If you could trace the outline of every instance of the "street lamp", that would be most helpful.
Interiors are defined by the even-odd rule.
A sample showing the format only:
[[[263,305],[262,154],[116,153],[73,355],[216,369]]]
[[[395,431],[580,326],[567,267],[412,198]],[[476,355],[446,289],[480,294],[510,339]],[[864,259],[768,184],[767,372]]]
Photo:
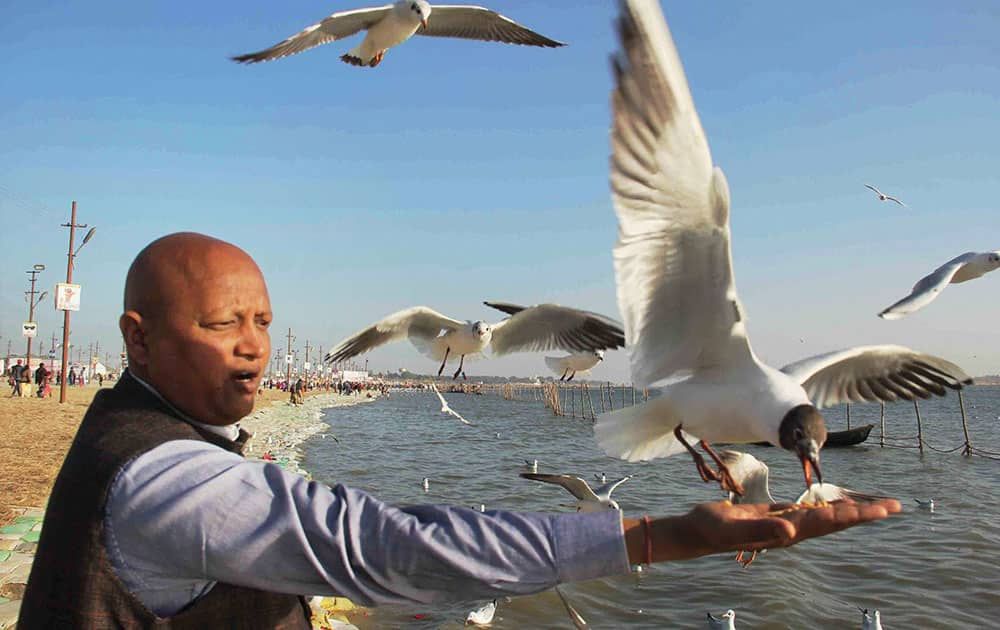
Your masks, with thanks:
[[[76,201],[72,201],[71,220],[69,224],[63,224],[63,227],[70,227],[70,234],[68,252],[67,272],[66,285],[72,284],[72,275],[74,260],[78,253],[94,235],[97,227],[92,227],[85,235],[79,247],[74,251],[75,228],[88,228],[87,224],[76,224]],[[61,367],[60,398],[60,403],[64,403],[66,399],[68,353],[70,329],[70,308],[64,308],[63,345]],[[67,307],[71,305],[67,304],[63,305]]]

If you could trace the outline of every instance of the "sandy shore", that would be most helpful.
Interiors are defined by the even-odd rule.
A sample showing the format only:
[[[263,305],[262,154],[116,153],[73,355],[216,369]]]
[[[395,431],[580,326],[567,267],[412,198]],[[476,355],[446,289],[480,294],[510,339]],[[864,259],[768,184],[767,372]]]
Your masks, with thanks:
[[[9,523],[14,515],[13,509],[44,507],[58,471],[85,412],[99,388],[95,386],[67,388],[67,402],[59,405],[57,388],[51,398],[9,398],[0,394],[0,467],[0,526]],[[313,434],[321,432],[325,426],[318,419],[322,408],[367,401],[364,395],[350,397],[322,392],[307,394],[304,406],[294,407],[288,404],[288,394],[279,390],[265,390],[258,399],[255,411],[244,422],[242,426],[256,433],[252,455],[260,455],[268,447],[276,459],[284,459],[294,464],[291,469],[297,469],[298,455],[296,446]]]

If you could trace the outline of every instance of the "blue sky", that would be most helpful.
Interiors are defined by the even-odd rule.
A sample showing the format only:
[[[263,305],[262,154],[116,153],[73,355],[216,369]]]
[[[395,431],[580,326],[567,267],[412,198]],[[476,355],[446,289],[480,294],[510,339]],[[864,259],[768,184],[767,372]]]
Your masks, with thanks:
[[[124,271],[141,246],[170,231],[195,230],[233,241],[256,257],[271,287],[276,348],[290,326],[301,345],[328,348],[335,342],[394,310],[421,303],[460,319],[494,318],[482,299],[563,303],[617,315],[611,255],[617,229],[607,184],[612,2],[495,1],[489,6],[569,46],[555,50],[419,37],[391,50],[377,70],[349,67],[337,59],[359,40],[339,41],[287,59],[244,68],[226,57],[269,46],[352,2],[135,3],[131,2],[58,3],[41,0],[5,6],[0,31],[0,262],[0,352],[11,337],[20,348],[27,270],[36,262],[49,266],[39,279],[46,289],[64,276],[70,200],[79,201],[79,220],[99,228],[80,256],[74,278],[83,284],[83,310],[73,316],[74,344],[119,348],[117,325]],[[1000,273],[948,289],[935,304],[900,322],[884,322],[874,316],[937,265],[967,250],[1000,249],[1000,38],[1000,4],[985,2],[798,3],[663,3],[717,164],[726,171],[732,193],[732,233],[737,282],[757,354],[777,365],[820,352],[858,344],[892,342],[940,354],[976,374],[1000,372]],[[372,368],[429,371],[435,367],[404,342],[371,353]],[[531,375],[545,370],[540,356],[518,355],[471,367],[470,372]],[[621,351],[610,356],[594,377],[627,379],[627,361]],[[47,300],[36,317],[45,340],[62,322]],[[878,203],[862,184],[872,183],[908,202],[908,209]]]

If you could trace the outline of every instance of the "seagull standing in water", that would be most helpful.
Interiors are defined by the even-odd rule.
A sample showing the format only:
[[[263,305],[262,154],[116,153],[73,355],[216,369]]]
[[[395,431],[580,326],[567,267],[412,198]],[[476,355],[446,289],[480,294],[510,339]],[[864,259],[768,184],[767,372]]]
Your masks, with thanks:
[[[880,620],[880,613],[877,609],[869,613],[868,609],[860,609],[862,616],[862,630],[882,630],[882,626]]]
[[[878,197],[879,201],[892,201],[904,207],[909,207],[900,200],[892,196],[884,194],[880,190],[873,186],[865,183],[865,187],[875,192]]]
[[[582,478],[570,475],[560,474],[520,473],[521,477],[537,481],[559,485],[571,493],[579,501],[572,506],[583,512],[593,512],[609,510],[620,510],[619,504],[610,498],[611,493],[620,485],[632,478],[632,474],[615,481],[601,486],[597,488],[593,488]]]
[[[431,383],[431,388],[437,396],[441,404],[441,412],[452,416],[456,418],[466,425],[471,425],[473,424],[455,411],[451,409],[447,402],[434,383]]]
[[[729,609],[724,614],[717,618],[710,613],[706,613],[709,627],[715,630],[735,630],[735,610]]]
[[[725,491],[744,492],[709,443],[767,441],[795,453],[801,464],[807,489],[812,485],[813,471],[822,483],[818,455],[828,432],[818,407],[854,400],[925,397],[972,380],[956,365],[897,346],[869,346],[821,355],[777,370],[765,364],[753,352],[747,334],[745,309],[737,297],[730,248],[730,193],[724,174],[714,163],[676,50],[657,0],[626,1],[617,28],[622,51],[613,60],[611,190],[619,224],[619,238],[614,250],[618,304],[624,319],[633,383],[642,388],[666,381],[660,398],[599,416],[594,426],[596,439],[606,454],[631,461],[643,461],[689,451],[703,481],[718,480]],[[696,442],[714,461],[719,470],[710,467],[691,443]]]
[[[350,359],[387,343],[407,338],[424,355],[440,362],[439,376],[449,360],[459,359],[459,365],[452,378],[464,377],[464,359],[480,356],[487,347],[497,356],[520,351],[545,351],[558,348],[570,351],[589,351],[622,347],[625,341],[624,332],[618,323],[599,314],[554,304],[543,304],[530,307],[521,307],[517,313],[496,324],[491,324],[481,320],[463,322],[443,315],[425,306],[412,307],[392,314],[342,341],[326,355],[325,361],[332,364]]]
[[[544,47],[560,47],[564,44],[541,35],[496,12],[479,6],[431,5],[425,0],[400,0],[388,5],[336,12],[319,22],[308,27],[299,33],[267,49],[233,57],[234,61],[248,64],[278,59],[351,36],[363,30],[368,31],[360,44],[341,57],[342,61],[351,65],[375,68],[382,61],[388,49],[407,41],[415,34],[436,37],[448,37]]]
[[[947,262],[928,275],[920,279],[914,286],[910,294],[879,313],[879,317],[890,320],[899,319],[922,308],[937,298],[940,293],[950,284],[957,284],[978,278],[1000,267],[1000,251],[988,251],[986,252],[967,252]]]

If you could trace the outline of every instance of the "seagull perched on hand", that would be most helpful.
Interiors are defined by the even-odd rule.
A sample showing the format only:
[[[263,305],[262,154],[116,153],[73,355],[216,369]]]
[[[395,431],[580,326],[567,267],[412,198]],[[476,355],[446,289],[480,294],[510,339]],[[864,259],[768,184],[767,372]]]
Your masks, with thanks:
[[[597,488],[593,488],[582,478],[570,475],[560,474],[523,473],[519,475],[524,478],[542,482],[560,485],[580,500],[574,506],[578,511],[587,512],[595,512],[609,510],[620,510],[619,504],[610,498],[611,493],[621,484],[631,479],[633,475],[626,476],[618,480],[601,486]]]
[[[909,207],[900,200],[892,196],[884,194],[880,190],[873,186],[865,183],[865,187],[866,187],[875,192],[878,197],[879,201],[892,201],[904,207]]]
[[[431,389],[434,391],[441,403],[441,412],[452,416],[456,418],[466,425],[472,425],[472,423],[450,408],[447,402],[434,383],[431,383]]]
[[[828,434],[818,407],[850,401],[924,397],[972,380],[952,363],[897,346],[866,346],[814,357],[778,370],[766,365],[754,354],[747,336],[746,313],[737,296],[730,249],[730,194],[724,173],[714,165],[679,59],[657,0],[624,1],[617,28],[622,52],[613,59],[611,188],[619,223],[619,237],[614,253],[619,308],[624,318],[633,384],[641,389],[665,381],[661,398],[599,416],[594,426],[596,440],[607,454],[631,461],[643,461],[689,451],[703,480],[718,480],[725,491],[744,492],[709,443],[766,441],[793,452],[800,461],[808,489],[814,472],[822,483],[818,454]],[[697,442],[719,468],[714,471],[690,442]]]
[[[387,50],[404,42],[415,34],[436,37],[448,37],[544,47],[560,47],[566,44],[545,37],[492,10],[477,6],[447,5],[431,5],[425,0],[401,0],[379,7],[362,8],[337,12],[291,37],[267,49],[233,57],[234,61],[249,64],[281,58],[351,36],[363,30],[368,32],[360,44],[340,57],[343,62],[357,66],[376,67],[382,61]]]
[[[731,491],[728,499],[735,504],[771,504],[775,503],[769,489],[769,467],[750,453],[726,450],[719,455],[735,481],[743,487],[744,492],[741,496]],[[846,499],[861,502],[875,502],[885,497],[865,494],[829,483],[814,483],[796,498],[795,505],[820,505],[834,501]],[[759,554],[755,550],[748,559],[744,559],[745,551],[739,551],[735,559],[747,567]]]
[[[582,375],[587,375],[589,370],[604,360],[604,351],[599,350],[585,352],[575,353],[566,356],[558,357],[545,357],[545,364],[556,374],[561,374],[559,381],[571,381],[579,373]]]
[[[1000,267],[1000,250],[983,252],[967,252],[947,262],[928,275],[920,279],[914,286],[910,294],[879,313],[880,318],[892,320],[899,319],[922,308],[937,298],[940,293],[950,284],[957,284],[978,278]]]
[[[620,347],[624,345],[624,332],[617,322],[598,314],[553,304],[543,304],[525,308],[499,323],[491,324],[481,320],[463,322],[443,315],[425,306],[412,307],[392,314],[339,343],[324,359],[329,363],[344,361],[387,343],[406,338],[424,355],[441,362],[438,375],[442,373],[448,361],[459,358],[459,365],[453,376],[456,380],[460,374],[464,377],[464,361],[467,356],[477,357],[488,347],[497,356],[519,351],[545,351],[557,348],[569,351],[587,351]]]

